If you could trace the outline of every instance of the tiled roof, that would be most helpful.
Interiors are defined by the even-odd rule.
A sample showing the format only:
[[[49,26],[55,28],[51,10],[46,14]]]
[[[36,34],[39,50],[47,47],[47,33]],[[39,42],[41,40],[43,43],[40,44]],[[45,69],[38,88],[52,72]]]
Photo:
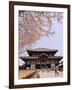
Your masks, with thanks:
[[[23,60],[34,59],[38,59],[40,57],[35,57],[31,56],[33,57],[29,56],[24,56],[26,57],[19,57]],[[64,57],[60,56],[48,56],[49,59],[57,59],[57,57],[59,61],[60,60]]]
[[[56,49],[52,49],[44,48],[36,48],[34,49],[28,49],[28,51],[56,51]]]
[[[38,57],[29,56],[26,56],[22,57],[19,58],[23,59],[38,59]]]

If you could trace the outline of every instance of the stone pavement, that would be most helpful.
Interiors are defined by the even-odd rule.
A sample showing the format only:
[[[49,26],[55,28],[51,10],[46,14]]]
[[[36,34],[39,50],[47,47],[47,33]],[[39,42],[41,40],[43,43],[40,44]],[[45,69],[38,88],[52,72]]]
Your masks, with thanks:
[[[41,71],[43,70],[40,70],[39,73],[40,78],[45,78],[52,77],[50,78],[55,77],[62,77],[63,76],[63,72],[58,71],[58,73],[55,73],[55,71],[51,71],[45,70]]]

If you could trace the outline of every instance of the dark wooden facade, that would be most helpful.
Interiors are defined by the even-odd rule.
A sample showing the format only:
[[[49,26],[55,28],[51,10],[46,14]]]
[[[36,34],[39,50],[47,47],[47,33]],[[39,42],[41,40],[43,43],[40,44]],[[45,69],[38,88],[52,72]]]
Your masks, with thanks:
[[[27,67],[24,69],[38,69],[47,68],[48,69],[49,68],[53,70],[55,69],[55,65],[56,67],[59,63],[59,61],[64,57],[60,56],[55,56],[55,53],[59,50],[54,50],[43,48],[39,48],[37,49],[27,50],[27,51],[29,55],[29,56],[24,57],[26,56],[22,57],[19,57],[25,62],[25,66],[23,67]]]

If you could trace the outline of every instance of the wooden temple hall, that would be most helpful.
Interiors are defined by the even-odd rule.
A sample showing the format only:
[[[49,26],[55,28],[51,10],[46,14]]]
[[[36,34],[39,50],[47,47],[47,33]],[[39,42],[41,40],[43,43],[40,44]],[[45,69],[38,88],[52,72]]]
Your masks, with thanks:
[[[46,68],[53,70],[55,70],[55,68],[58,64],[59,66],[59,61],[64,57],[60,56],[55,56],[55,55],[58,50],[53,50],[45,48],[37,48],[35,49],[27,50],[27,52],[29,56],[19,57],[25,62],[24,67],[24,69],[41,69],[45,68],[48,69]]]

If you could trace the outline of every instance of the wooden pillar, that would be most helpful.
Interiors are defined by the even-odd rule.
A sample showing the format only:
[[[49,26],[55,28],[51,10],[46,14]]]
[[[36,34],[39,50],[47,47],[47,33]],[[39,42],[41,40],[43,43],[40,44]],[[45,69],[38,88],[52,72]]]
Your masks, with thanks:
[[[55,70],[55,64],[53,59],[51,62],[51,70]]]
[[[40,70],[41,68],[41,58],[40,60]]]
[[[30,61],[30,70],[31,68],[31,59]]]
[[[36,59],[35,61],[35,70],[36,68]]]
[[[25,61],[26,65],[26,70],[27,68],[27,61]]]
[[[45,59],[45,67],[47,70],[47,64],[46,63],[47,59]]]

